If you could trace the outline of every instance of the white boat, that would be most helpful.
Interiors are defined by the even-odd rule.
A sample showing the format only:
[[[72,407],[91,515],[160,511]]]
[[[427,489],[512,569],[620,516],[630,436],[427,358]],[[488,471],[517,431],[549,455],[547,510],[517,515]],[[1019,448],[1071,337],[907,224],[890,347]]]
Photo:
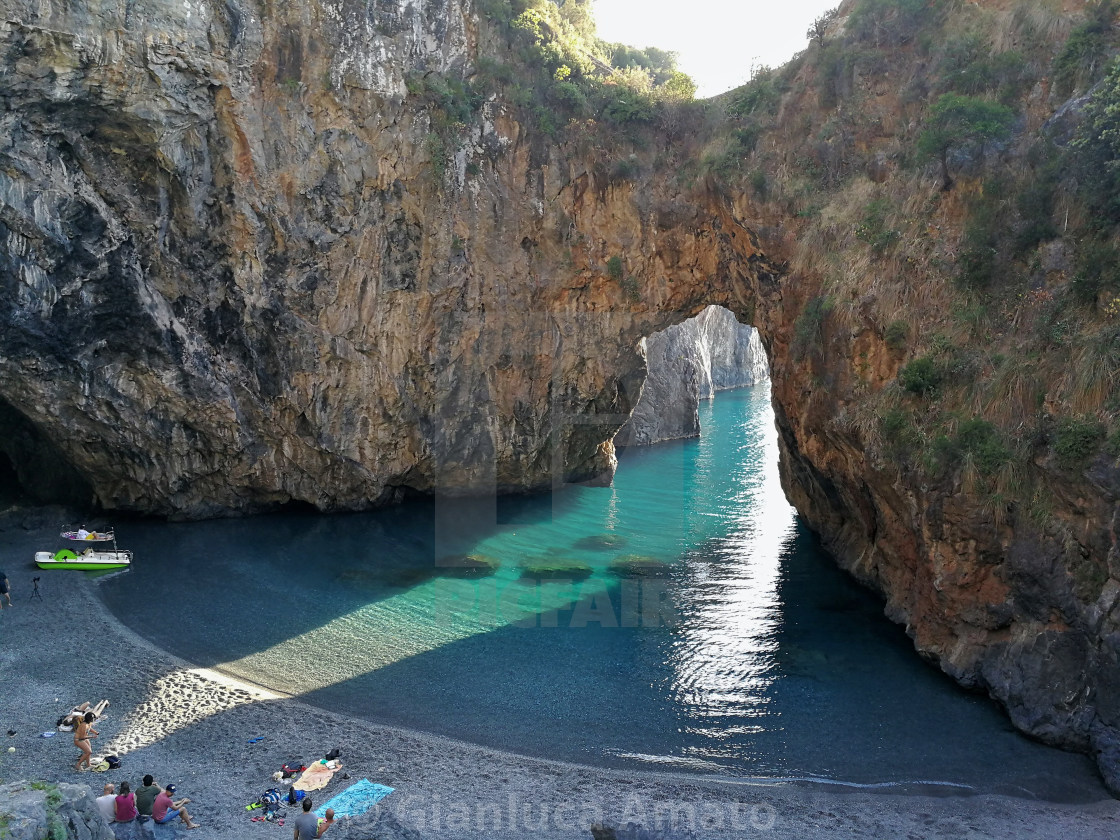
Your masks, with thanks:
[[[34,560],[39,569],[93,570],[109,570],[131,568],[133,553],[129,550],[121,550],[117,548],[114,530],[99,532],[86,532],[80,529],[85,534],[79,537],[79,531],[64,531],[59,535],[73,546],[55,552],[41,551],[35,553]],[[112,542],[112,549],[103,544]]]
[[[80,531],[65,531],[60,534],[61,538],[73,542],[104,542],[115,541],[115,534],[113,530],[102,532],[87,532],[82,536]]]
[[[36,552],[34,556],[36,565],[41,569],[98,570],[121,569],[130,567],[133,553],[129,550],[97,550],[91,547],[80,553],[76,553],[66,548],[54,553],[47,551]]]

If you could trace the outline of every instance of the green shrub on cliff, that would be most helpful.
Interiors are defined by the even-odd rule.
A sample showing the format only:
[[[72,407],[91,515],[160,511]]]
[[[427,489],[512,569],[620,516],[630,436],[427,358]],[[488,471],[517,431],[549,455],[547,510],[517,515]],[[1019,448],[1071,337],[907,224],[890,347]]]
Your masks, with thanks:
[[[869,244],[874,255],[879,256],[900,238],[901,233],[888,225],[887,218],[892,208],[889,201],[884,198],[877,198],[868,204],[861,220],[855,231],[856,237]]]
[[[974,463],[983,475],[993,475],[1006,463],[1011,459],[1011,453],[1003,442],[997,429],[993,424],[981,418],[973,418],[961,424],[958,429],[955,442],[960,452],[973,456]]]
[[[915,359],[903,367],[898,374],[898,380],[903,389],[911,393],[921,396],[926,396],[934,392],[941,384],[944,378],[943,368],[932,357],[926,356]]]
[[[1091,418],[1063,418],[1058,423],[1053,434],[1052,449],[1062,466],[1069,468],[1075,467],[1086,459],[1093,453],[1103,437],[1103,428],[1099,422]]]
[[[986,149],[991,143],[1006,139],[1010,134],[1016,114],[1010,107],[978,97],[946,92],[941,96],[931,109],[924,129],[919,136],[916,149],[921,158],[938,160],[940,164],[943,190],[950,189],[953,182],[949,170],[949,154],[955,149],[974,150],[982,161]]]
[[[659,108],[693,99],[696,84],[676,66],[676,54],[654,48],[641,49],[603,41],[596,36],[589,0],[568,0],[559,4],[553,0],[482,0],[481,12],[508,39],[520,65],[515,81],[486,71],[486,81],[517,90],[510,100],[529,109],[537,124],[546,134],[553,135],[570,120],[601,120],[609,125],[630,126],[651,121]]]
[[[1120,459],[1120,426],[1117,426],[1109,436],[1106,445],[1106,451],[1113,456]]]
[[[732,93],[728,107],[728,113],[735,117],[746,117],[754,115],[771,115],[776,112],[785,88],[781,78],[768,67],[757,69],[749,82]]]
[[[886,451],[896,460],[902,462],[910,462],[922,447],[922,435],[908,412],[900,408],[892,408],[884,411],[879,415],[880,430],[886,445]]]
[[[1120,221],[1120,61],[1114,63],[1099,87],[1093,94],[1085,108],[1084,118],[1072,143],[1076,156],[1075,162],[1081,192],[1086,197],[1095,217],[1096,227],[1103,227]]]
[[[903,320],[894,320],[888,325],[884,331],[884,340],[888,347],[897,352],[899,352],[905,349],[907,340],[909,333],[909,326],[907,322]]]
[[[971,95],[996,94],[1000,100],[1005,102],[1015,99],[1021,92],[1030,75],[1026,59],[1021,52],[1014,50],[993,53],[987,38],[979,32],[972,31],[950,41],[946,46],[937,70],[937,84],[944,91]]]
[[[862,0],[850,14],[846,29],[858,39],[871,42],[878,47],[895,47],[911,41],[921,29],[935,21],[942,13],[944,6],[939,0]]]
[[[791,344],[791,351],[795,357],[800,358],[805,356],[811,349],[819,347],[823,337],[824,327],[828,317],[834,306],[834,302],[829,295],[820,295],[809,300],[795,322],[793,340]]]
[[[1076,270],[1071,281],[1071,287],[1077,299],[1083,303],[1094,304],[1101,292],[1113,289],[1120,289],[1120,251],[1109,237],[1100,235],[1086,239],[1079,243],[1075,265]]]
[[[1053,62],[1053,73],[1056,87],[1062,95],[1067,95],[1076,89],[1088,87],[1097,77],[1104,64],[1112,38],[1112,27],[1117,9],[1114,0],[1103,0],[1088,8],[1088,19],[1073,30]]]

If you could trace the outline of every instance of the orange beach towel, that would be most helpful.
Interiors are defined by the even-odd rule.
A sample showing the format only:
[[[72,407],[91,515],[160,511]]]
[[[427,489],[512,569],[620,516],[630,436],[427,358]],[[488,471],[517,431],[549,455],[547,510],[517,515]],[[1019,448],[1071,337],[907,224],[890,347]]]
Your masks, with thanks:
[[[327,785],[335,772],[342,766],[338,761],[331,761],[325,764],[316,762],[306,769],[292,787],[298,790],[311,791],[322,789]]]

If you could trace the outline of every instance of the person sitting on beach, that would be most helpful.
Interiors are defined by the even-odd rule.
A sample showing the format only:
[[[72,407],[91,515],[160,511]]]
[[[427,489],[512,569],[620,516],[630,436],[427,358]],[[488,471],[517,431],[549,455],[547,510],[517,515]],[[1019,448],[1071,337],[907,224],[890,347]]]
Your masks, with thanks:
[[[177,815],[188,829],[195,829],[201,827],[192,821],[184,806],[192,801],[188,798],[183,798],[177,801],[172,801],[172,795],[176,789],[174,785],[169,784],[157,795],[153,804],[152,815],[156,823],[163,824],[171,822]]]
[[[103,795],[99,797],[95,800],[99,810],[107,823],[115,822],[115,788],[113,784],[107,782],[103,789]]]
[[[129,822],[135,820],[138,815],[135,800],[135,794],[130,791],[129,782],[125,781],[120,783],[120,792],[115,799],[115,818],[117,822]]]
[[[303,798],[302,805],[303,813],[297,817],[294,823],[294,840],[316,840],[319,834],[318,818],[312,811],[313,805],[311,796]]]
[[[333,808],[327,808],[325,812],[325,819],[320,819],[317,832],[317,837],[322,837],[325,832],[333,825],[335,818],[335,813]]]
[[[78,718],[74,732],[74,745],[79,747],[81,754],[74,769],[79,772],[83,769],[82,765],[85,764],[87,769],[91,767],[91,757],[92,749],[90,739],[99,735],[98,731],[92,728],[92,724],[95,719],[93,711],[87,711],[82,717]]]
[[[154,778],[150,773],[143,777],[143,784],[135,793],[137,810],[140,815],[149,816],[153,816],[153,805],[155,800],[162,790],[162,788],[154,783]]]

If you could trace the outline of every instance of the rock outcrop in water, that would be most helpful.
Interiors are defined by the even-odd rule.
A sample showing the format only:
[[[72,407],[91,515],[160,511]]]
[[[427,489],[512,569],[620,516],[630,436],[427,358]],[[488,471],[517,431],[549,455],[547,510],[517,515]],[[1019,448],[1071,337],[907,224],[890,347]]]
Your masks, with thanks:
[[[1120,469],[1100,445],[1103,401],[1115,384],[1107,323],[1098,323],[1100,355],[1087,359],[1063,343],[1075,321],[1047,308],[1069,278],[1059,254],[1022,266],[1032,285],[1008,312],[985,313],[952,292],[966,201],[979,196],[984,157],[944,195],[939,180],[903,166],[931,95],[926,50],[945,38],[913,38],[901,7],[870,28],[866,41],[790,67],[777,85],[763,78],[737,110],[735,132],[711,141],[670,121],[649,128],[636,149],[577,124],[567,134],[537,130],[518,107],[494,95],[452,136],[434,130],[432,106],[405,83],[422,76],[468,77],[478,56],[507,49],[465,0],[405,4],[326,0],[280,5],[244,0],[127,3],[6,0],[0,36],[0,426],[22,430],[0,446],[21,482],[66,474],[101,507],[196,518],[303,504],[322,510],[361,509],[414,492],[524,490],[610,475],[613,435],[627,419],[646,371],[637,342],[716,303],[757,327],[769,355],[786,493],[846,568],[882,594],[919,649],[964,683],[993,693],[1021,729],[1060,746],[1094,751],[1111,786],[1120,786]],[[1017,435],[1034,447],[1018,468],[986,480],[976,462],[1001,463],[988,420],[970,416],[1013,401],[1041,418]],[[1021,87],[1027,126],[1039,126],[1060,107],[1045,78]],[[938,386],[1001,381],[1005,397],[977,394],[951,411],[929,401]],[[1027,375],[1005,364],[1024,355],[1011,340],[1037,323],[1047,340]],[[1042,501],[1009,498],[1025,472],[1047,491]],[[912,361],[930,376],[901,389],[897,375]],[[759,156],[756,176],[733,181],[747,154]],[[919,420],[943,416],[945,434],[927,436]],[[715,161],[706,176],[682,177],[695,160]],[[987,19],[1035,25],[996,6]],[[838,39],[852,19],[846,6],[828,36]],[[966,336],[974,354],[952,354]],[[1061,22],[1031,32],[1069,31]]]
[[[697,316],[642,339],[647,371],[640,397],[628,420],[613,439],[616,446],[647,445],[668,440],[698,436],[701,432],[698,413],[699,400],[713,398],[717,390],[753,385],[768,377],[768,364],[757,331],[752,327],[739,323],[730,310],[717,306],[709,306]]]

